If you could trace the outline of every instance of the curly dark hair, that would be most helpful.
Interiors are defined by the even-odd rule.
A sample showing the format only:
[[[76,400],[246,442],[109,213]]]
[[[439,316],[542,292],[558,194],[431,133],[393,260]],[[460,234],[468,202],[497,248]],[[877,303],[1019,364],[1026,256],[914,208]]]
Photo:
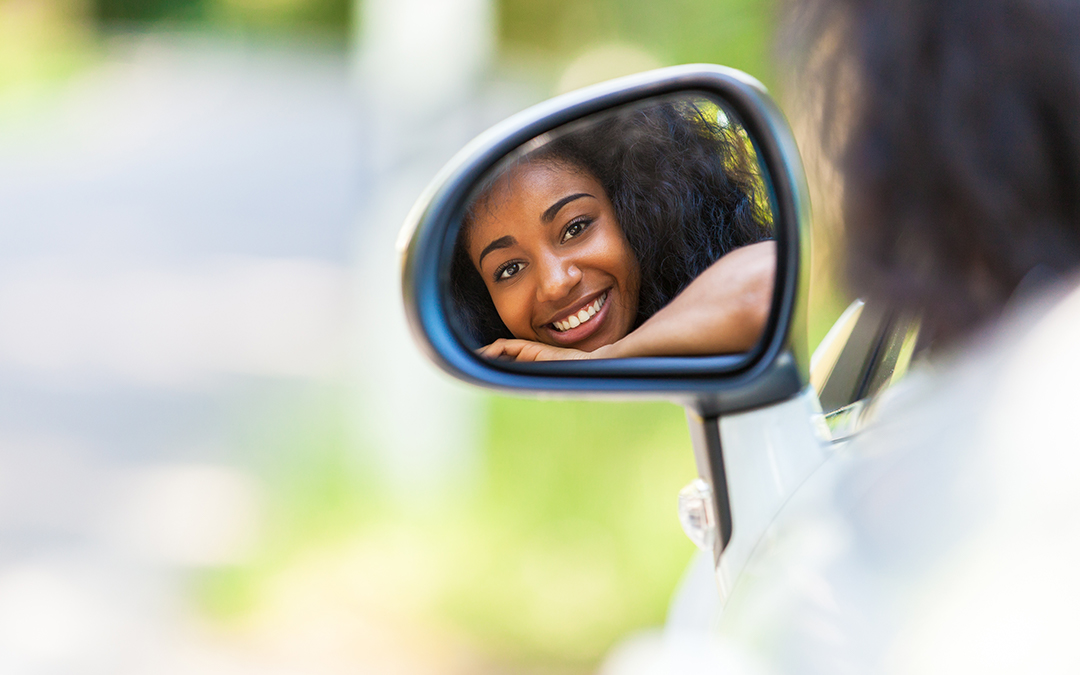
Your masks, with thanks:
[[[466,211],[456,244],[451,270],[451,295],[462,330],[481,345],[513,336],[500,319],[483,280],[467,253],[470,226],[495,182],[525,162],[561,163],[594,176],[604,189],[640,269],[641,280],[635,328],[670,301],[696,277],[729,250],[771,238],[771,215],[760,170],[744,132],[735,124],[720,123],[715,114],[708,116],[702,106],[688,101],[665,101],[616,111],[578,125],[535,150],[518,155],[489,175]]]
[[[948,343],[993,319],[1025,278],[1061,276],[1080,266],[1080,3],[1068,0],[802,0],[786,10],[789,27],[782,36],[786,58],[823,115],[818,123],[826,153],[839,169],[844,182],[843,215],[849,281],[855,294],[921,315],[936,344]]]

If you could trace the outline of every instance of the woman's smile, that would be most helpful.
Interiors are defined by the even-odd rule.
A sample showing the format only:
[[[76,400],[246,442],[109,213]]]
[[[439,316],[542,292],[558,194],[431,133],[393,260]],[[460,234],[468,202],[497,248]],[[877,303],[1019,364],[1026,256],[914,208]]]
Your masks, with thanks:
[[[523,165],[510,172],[488,195],[469,232],[468,253],[484,280],[500,318],[515,337],[589,352],[617,341],[632,331],[636,317],[640,277],[637,262],[615,217],[613,208],[600,182],[584,170],[564,162],[537,162]]]
[[[554,320],[544,325],[544,329],[549,332],[552,343],[562,346],[569,345],[583,341],[602,327],[608,315],[607,309],[608,305],[607,301],[610,295],[610,289],[602,292],[599,296],[595,296],[583,305],[579,305],[580,309],[563,314],[564,318]]]
[[[607,297],[607,291],[599,297],[588,303],[576,312],[572,312],[563,320],[554,320],[550,323],[558,332],[565,332],[589,321],[602,307]]]

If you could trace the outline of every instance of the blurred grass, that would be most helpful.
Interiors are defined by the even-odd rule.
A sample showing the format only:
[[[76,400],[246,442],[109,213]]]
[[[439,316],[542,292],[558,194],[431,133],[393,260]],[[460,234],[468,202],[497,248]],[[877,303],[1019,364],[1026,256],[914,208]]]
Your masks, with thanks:
[[[467,553],[461,581],[446,597],[443,606],[450,617],[486,636],[486,641],[504,657],[516,655],[548,661],[595,662],[618,637],[633,629],[662,622],[674,584],[693,551],[676,521],[675,500],[678,490],[696,474],[683,412],[671,404],[607,403],[576,401],[543,402],[496,398],[489,399],[489,435],[484,447],[488,473],[470,516],[487,531],[478,549]]]
[[[364,597],[347,611],[408,618],[408,625],[435,625],[450,634],[460,635],[490,662],[516,669],[537,666],[575,671],[589,670],[620,637],[638,628],[662,624],[673,588],[694,549],[679,529],[675,506],[677,491],[696,474],[683,411],[672,404],[538,401],[492,397],[485,399],[487,433],[481,445],[484,473],[470,492],[407,513],[385,498],[350,450],[343,434],[344,420],[329,394],[312,400],[305,412],[271,426],[253,425],[247,444],[282,458],[269,472],[273,504],[263,555],[251,566],[207,571],[192,578],[197,600],[205,612],[228,625],[246,625],[260,616],[282,614],[280,598],[315,593],[328,575],[340,574],[338,596],[319,600],[329,608],[353,591]],[[312,565],[312,559],[344,560],[343,571],[328,574],[325,564]]]

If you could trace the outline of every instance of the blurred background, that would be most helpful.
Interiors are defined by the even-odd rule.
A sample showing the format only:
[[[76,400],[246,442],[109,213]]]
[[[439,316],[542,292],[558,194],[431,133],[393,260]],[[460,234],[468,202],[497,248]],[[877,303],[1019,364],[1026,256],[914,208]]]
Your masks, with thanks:
[[[773,87],[773,2],[751,0],[114,0],[0,0],[0,671],[7,673],[615,673],[610,650],[658,629],[693,550],[676,521],[676,493],[695,473],[683,413],[676,405],[535,401],[491,396],[450,381],[420,359],[407,336],[399,303],[395,237],[406,212],[438,168],[470,138],[501,118],[557,93],[620,75],[676,63],[711,62],[742,68]],[[820,338],[838,307],[833,294],[817,291],[812,335]]]

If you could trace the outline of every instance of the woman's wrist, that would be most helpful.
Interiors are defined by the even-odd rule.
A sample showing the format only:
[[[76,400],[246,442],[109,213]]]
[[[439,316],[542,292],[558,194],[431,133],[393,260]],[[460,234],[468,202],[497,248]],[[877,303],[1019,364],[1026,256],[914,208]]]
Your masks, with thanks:
[[[625,358],[637,355],[633,353],[633,331],[631,333],[617,341],[607,345],[602,346],[591,352],[589,358],[596,359],[602,359]]]
[[[619,345],[622,340],[620,340],[613,343],[601,346],[589,353],[588,358],[593,359],[602,359],[619,358],[623,357],[623,354],[619,353]]]

